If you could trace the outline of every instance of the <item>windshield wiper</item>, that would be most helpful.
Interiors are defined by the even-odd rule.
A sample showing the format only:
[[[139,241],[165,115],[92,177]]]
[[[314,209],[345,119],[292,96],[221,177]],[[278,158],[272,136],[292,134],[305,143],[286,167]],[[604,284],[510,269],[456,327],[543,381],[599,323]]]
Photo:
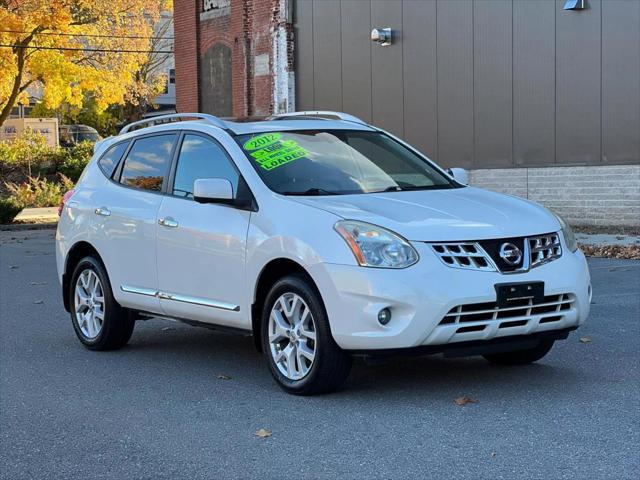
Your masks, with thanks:
[[[431,190],[435,189],[448,188],[447,186],[441,185],[428,185],[418,186],[414,185],[412,186],[405,186],[401,187],[402,192],[403,191],[420,190]]]
[[[321,188],[310,188],[305,191],[290,191],[280,192],[284,195],[299,196],[310,196],[333,195],[340,195],[340,193],[326,190]]]
[[[402,191],[403,189],[402,187],[395,185],[391,186],[390,186],[382,190],[370,192],[368,193],[378,193],[393,192]]]

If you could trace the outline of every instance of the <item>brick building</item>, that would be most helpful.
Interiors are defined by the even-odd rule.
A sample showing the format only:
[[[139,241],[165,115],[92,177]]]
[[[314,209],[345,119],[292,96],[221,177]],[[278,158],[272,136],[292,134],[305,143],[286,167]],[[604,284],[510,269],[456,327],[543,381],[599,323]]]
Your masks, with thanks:
[[[292,31],[290,14],[286,0],[174,0],[174,7],[176,74],[176,99],[178,111],[200,111],[224,117],[242,118],[267,115],[274,111],[286,111],[292,107],[293,90]]]
[[[473,184],[535,200],[559,212],[574,224],[640,226],[640,0],[534,1],[500,0],[174,0],[177,111],[197,111],[235,118],[257,117],[276,112],[298,110],[336,110],[348,112],[406,139],[444,167],[467,167]],[[389,32],[388,42],[372,41],[373,28]]]

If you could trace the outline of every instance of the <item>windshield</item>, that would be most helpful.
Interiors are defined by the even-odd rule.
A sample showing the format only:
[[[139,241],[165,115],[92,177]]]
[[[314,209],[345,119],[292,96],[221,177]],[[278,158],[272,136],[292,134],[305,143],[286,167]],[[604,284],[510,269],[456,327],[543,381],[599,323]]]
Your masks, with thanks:
[[[74,137],[77,142],[86,141],[96,142],[101,139],[101,138],[96,130],[90,127],[82,127],[84,128],[79,128],[73,132]]]
[[[94,143],[101,139],[98,133],[88,132],[79,132],[73,135],[75,136],[77,142],[87,141],[94,142]]]
[[[424,159],[387,135],[379,132],[343,130],[305,130],[242,135],[237,137],[237,141],[260,176],[271,190],[286,195],[323,195],[352,194],[412,190],[455,188],[457,184],[438,171]]]

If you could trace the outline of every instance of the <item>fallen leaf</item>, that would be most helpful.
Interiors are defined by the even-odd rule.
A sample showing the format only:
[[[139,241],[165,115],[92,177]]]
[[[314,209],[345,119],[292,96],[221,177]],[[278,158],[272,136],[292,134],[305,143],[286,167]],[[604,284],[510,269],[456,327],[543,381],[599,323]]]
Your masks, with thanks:
[[[12,269],[16,269],[20,267],[17,265],[10,265],[9,268]]]
[[[175,330],[175,327],[166,326],[161,329],[163,331],[170,331]]]
[[[586,256],[625,259],[640,259],[640,245],[588,245],[580,244],[580,247]]]
[[[478,401],[470,397],[466,396],[462,396],[462,397],[457,398],[453,401],[457,404],[455,405],[463,406],[470,403],[478,403]]]
[[[43,300],[36,300],[32,303],[37,304],[43,304]]]
[[[262,428],[257,431],[256,431],[254,435],[257,437],[262,438],[266,438],[272,436],[272,432],[269,430]]]
[[[589,337],[580,337],[579,340],[582,343],[589,343],[591,342],[591,338]]]
[[[34,286],[45,285],[48,283],[46,282],[30,282],[30,285]]]
[[[495,452],[491,452],[491,457],[496,457],[497,453]]]
[[[221,374],[217,375],[217,378],[223,380],[230,380],[231,378],[231,377],[225,374]]]

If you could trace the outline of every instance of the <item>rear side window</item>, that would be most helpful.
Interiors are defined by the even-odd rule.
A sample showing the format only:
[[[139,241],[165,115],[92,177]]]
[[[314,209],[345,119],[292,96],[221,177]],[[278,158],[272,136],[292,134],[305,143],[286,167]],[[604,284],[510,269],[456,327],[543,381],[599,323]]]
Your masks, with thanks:
[[[107,150],[107,151],[100,159],[98,163],[100,167],[104,173],[107,177],[111,178],[114,171],[126,149],[128,145],[128,142],[124,142],[113,146]]]
[[[135,141],[125,160],[120,179],[120,183],[129,186],[146,190],[155,191],[161,191],[164,179],[170,163],[172,150],[177,136],[176,134],[168,134],[164,135],[158,135],[139,139]]]
[[[239,174],[231,164],[224,150],[214,141],[198,135],[186,134],[182,143],[176,170],[173,191],[173,195],[189,198],[193,198],[193,187],[196,179],[211,178],[224,178],[231,182],[234,192],[238,191]]]

